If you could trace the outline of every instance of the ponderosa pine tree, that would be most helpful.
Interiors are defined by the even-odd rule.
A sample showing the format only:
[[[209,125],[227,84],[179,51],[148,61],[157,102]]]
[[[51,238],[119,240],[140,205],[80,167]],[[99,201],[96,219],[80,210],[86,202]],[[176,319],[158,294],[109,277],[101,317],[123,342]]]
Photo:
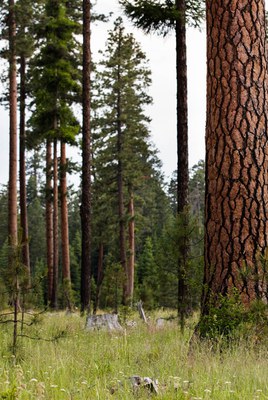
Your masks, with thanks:
[[[268,200],[267,173],[268,157],[267,118],[267,60],[265,44],[265,12],[264,1],[252,0],[249,4],[241,0],[231,2],[224,0],[207,1],[207,115],[206,145],[205,260],[204,292],[202,302],[202,315],[209,313],[210,307],[217,306],[220,295],[226,296],[235,288],[240,293],[242,301],[247,304],[256,299],[267,299],[267,284],[261,258],[267,248],[268,226],[267,204]]]
[[[20,223],[23,247],[22,248],[22,261],[29,271],[29,281],[30,279],[31,271],[29,245],[28,218],[26,194],[26,118],[27,78],[27,63],[29,58],[33,52],[33,46],[34,42],[33,37],[33,32],[34,18],[38,17],[34,12],[34,8],[38,8],[36,2],[25,0],[18,0],[16,4],[17,34],[16,38],[18,59],[19,59],[19,76],[20,80],[19,89],[19,181],[20,197]],[[43,1],[39,1],[40,4]]]
[[[79,130],[79,126],[71,108],[72,103],[77,100],[77,95],[80,91],[80,87],[79,78],[80,76],[76,52],[76,47],[77,43],[74,38],[74,33],[79,32],[80,26],[66,16],[66,7],[64,1],[56,0],[47,0],[46,5],[46,17],[42,24],[40,31],[43,35],[39,52],[36,55],[32,63],[32,80],[31,85],[35,108],[31,120],[31,125],[33,128],[33,133],[39,134],[44,139],[53,140],[53,159],[53,270],[53,286],[51,302],[52,307],[57,308],[58,244],[58,169],[57,155],[58,141],[65,143],[74,143],[75,137]],[[66,264],[63,268],[65,284],[70,287],[70,274],[69,272],[70,266]],[[63,231],[62,240],[68,240],[68,235]],[[65,221],[69,218],[66,215],[62,224],[62,228],[66,227]],[[69,243],[63,243],[64,251],[68,248]],[[69,258],[65,257],[62,261],[68,262]],[[65,206],[63,212],[68,213]],[[65,192],[62,197],[66,196]],[[60,187],[64,188],[64,184]]]
[[[144,113],[144,106],[150,104],[151,100],[146,91],[150,84],[150,72],[146,64],[146,58],[132,35],[125,34],[122,19],[118,18],[115,23],[114,30],[109,33],[106,49],[99,70],[96,74],[96,106],[99,114],[94,121],[94,166],[96,170],[96,184],[100,188],[113,192],[113,201],[117,203],[119,250],[119,258],[125,277],[123,296],[123,302],[126,304],[132,300],[134,284],[134,218],[134,208],[133,193],[149,170],[148,163],[151,154],[148,143],[149,132],[147,125],[149,120]],[[131,211],[129,215],[128,206]],[[117,192],[117,199],[114,197]]]
[[[177,89],[177,210],[178,218],[183,219],[187,222],[186,216],[188,204],[188,184],[189,180],[188,171],[188,126],[187,87],[186,35],[186,24],[187,20],[195,25],[198,25],[203,15],[202,0],[195,0],[191,1],[183,0],[167,0],[164,2],[153,0],[134,0],[134,2],[127,0],[120,0],[127,15],[133,20],[136,26],[141,28],[147,32],[155,31],[165,35],[171,30],[175,30],[176,42],[176,67]],[[186,287],[184,278],[187,265],[188,242],[186,238],[180,245],[180,256],[178,260],[178,309],[181,319],[181,324],[182,330],[184,325],[185,303]]]

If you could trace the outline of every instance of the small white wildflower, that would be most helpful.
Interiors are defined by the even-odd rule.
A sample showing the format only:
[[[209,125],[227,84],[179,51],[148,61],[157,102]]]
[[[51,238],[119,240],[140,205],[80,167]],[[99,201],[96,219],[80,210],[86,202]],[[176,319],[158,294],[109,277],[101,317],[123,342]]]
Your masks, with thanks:
[[[51,384],[50,387],[53,388],[57,388],[58,386],[59,385]]]
[[[61,388],[60,390],[61,392],[65,392],[67,391],[63,388]]]
[[[231,384],[231,382],[229,381],[225,381],[225,384]]]

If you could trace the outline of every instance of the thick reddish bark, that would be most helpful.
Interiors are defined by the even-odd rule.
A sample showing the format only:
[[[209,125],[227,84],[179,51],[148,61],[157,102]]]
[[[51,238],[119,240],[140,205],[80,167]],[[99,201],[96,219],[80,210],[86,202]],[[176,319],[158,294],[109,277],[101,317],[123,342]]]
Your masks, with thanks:
[[[90,312],[91,282],[91,145],[90,122],[90,76],[91,62],[90,39],[90,10],[91,2],[88,0],[83,0],[83,101],[83,116],[82,149],[82,188],[81,211],[82,250],[81,271],[81,312],[85,311]]]
[[[46,152],[46,234],[47,256],[48,280],[48,304],[51,304],[52,300],[53,280],[53,214],[52,191],[52,148],[51,141],[47,139]]]
[[[61,161],[60,174],[60,188],[61,210],[61,233],[62,255],[62,272],[64,288],[65,299],[66,299],[68,309],[72,309],[71,300],[71,280],[70,265],[69,242],[69,236],[68,213],[67,190],[67,185],[66,170],[67,166],[66,155],[66,144],[61,140],[61,156],[60,163]]]
[[[207,88],[206,170],[205,269],[203,303],[203,313],[208,312],[209,302],[219,294],[225,295],[234,287],[238,289],[244,302],[248,303],[256,298],[263,298],[266,291],[266,283],[262,284],[263,272],[260,261],[260,256],[268,246],[268,211],[267,207],[268,195],[267,175],[268,157],[267,114],[267,69],[265,53],[265,23],[264,0],[253,0],[249,3],[243,0],[207,0],[207,55],[208,59]]]
[[[26,66],[25,57],[22,55],[20,58],[20,124],[19,128],[20,132],[20,144],[19,148],[20,156],[19,164],[20,168],[20,174],[19,178],[20,182],[20,222],[22,233],[22,262],[26,267],[28,271],[28,279],[30,283],[30,260],[29,245],[28,222],[27,204],[26,185],[26,176],[25,153],[25,143],[26,139],[25,120],[25,113],[26,107],[25,103],[26,97],[26,89],[25,85],[26,81],[25,78]]]
[[[9,174],[8,197],[8,225],[9,243],[12,247],[17,245],[17,236],[18,232],[17,223],[17,99],[16,58],[16,49],[15,45],[16,37],[16,26],[14,8],[14,0],[9,0],[9,16],[8,20],[9,28],[9,121],[10,125],[9,128],[10,132],[9,153]]]
[[[57,139],[54,139],[54,143],[53,166],[53,278],[52,297],[51,306],[56,309],[58,305],[58,267],[59,261],[58,228],[58,170],[57,147]]]

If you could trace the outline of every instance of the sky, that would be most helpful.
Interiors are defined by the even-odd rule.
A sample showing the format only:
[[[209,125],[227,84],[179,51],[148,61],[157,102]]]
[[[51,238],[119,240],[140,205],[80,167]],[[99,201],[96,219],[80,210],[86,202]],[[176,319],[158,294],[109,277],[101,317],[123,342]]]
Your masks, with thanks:
[[[163,164],[163,171],[168,179],[176,167],[176,76],[175,53],[175,38],[173,33],[164,38],[152,34],[146,35],[133,27],[132,23],[125,19],[126,31],[134,34],[135,39],[139,42],[149,61],[149,66],[152,72],[152,85],[150,91],[154,103],[146,111],[152,120],[150,125],[151,139],[159,151],[159,157]],[[196,164],[200,159],[204,159],[205,147],[204,141],[205,131],[205,112],[206,102],[205,87],[206,65],[206,44],[205,31],[191,28],[187,32],[188,93],[189,158],[189,166]],[[94,11],[106,14],[113,12],[109,23],[97,23],[92,26],[92,47],[93,59],[98,60],[98,51],[104,49],[107,36],[107,31],[113,27],[113,22],[122,12],[117,0],[95,0]],[[0,149],[1,169],[0,167],[0,185],[8,182],[8,111],[0,107],[1,134]],[[77,159],[78,155],[74,150],[69,149],[69,156]]]

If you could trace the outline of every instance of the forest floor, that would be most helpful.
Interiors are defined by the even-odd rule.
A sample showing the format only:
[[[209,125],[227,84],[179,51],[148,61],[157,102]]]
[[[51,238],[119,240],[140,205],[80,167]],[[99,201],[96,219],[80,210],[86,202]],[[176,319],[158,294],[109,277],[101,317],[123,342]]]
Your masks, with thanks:
[[[57,341],[34,340],[26,337],[18,337],[17,357],[11,356],[10,349],[12,326],[2,323],[0,335],[1,347],[0,376],[0,399],[35,399],[62,400],[66,399],[103,400],[155,399],[170,400],[175,399],[254,400],[268,399],[268,351],[267,347],[243,341],[224,347],[207,342],[194,343],[189,354],[189,342],[193,332],[194,321],[188,322],[183,336],[175,321],[166,323],[164,327],[157,328],[155,322],[157,315],[153,314],[148,325],[143,324],[136,315],[132,316],[136,323],[133,327],[126,325],[121,332],[110,333],[97,331],[88,333],[85,329],[85,319],[76,314],[67,315],[63,313],[45,313],[40,320],[23,334],[44,339],[59,336]],[[134,388],[130,378],[134,376],[147,377],[155,379],[158,395],[142,385]]]

